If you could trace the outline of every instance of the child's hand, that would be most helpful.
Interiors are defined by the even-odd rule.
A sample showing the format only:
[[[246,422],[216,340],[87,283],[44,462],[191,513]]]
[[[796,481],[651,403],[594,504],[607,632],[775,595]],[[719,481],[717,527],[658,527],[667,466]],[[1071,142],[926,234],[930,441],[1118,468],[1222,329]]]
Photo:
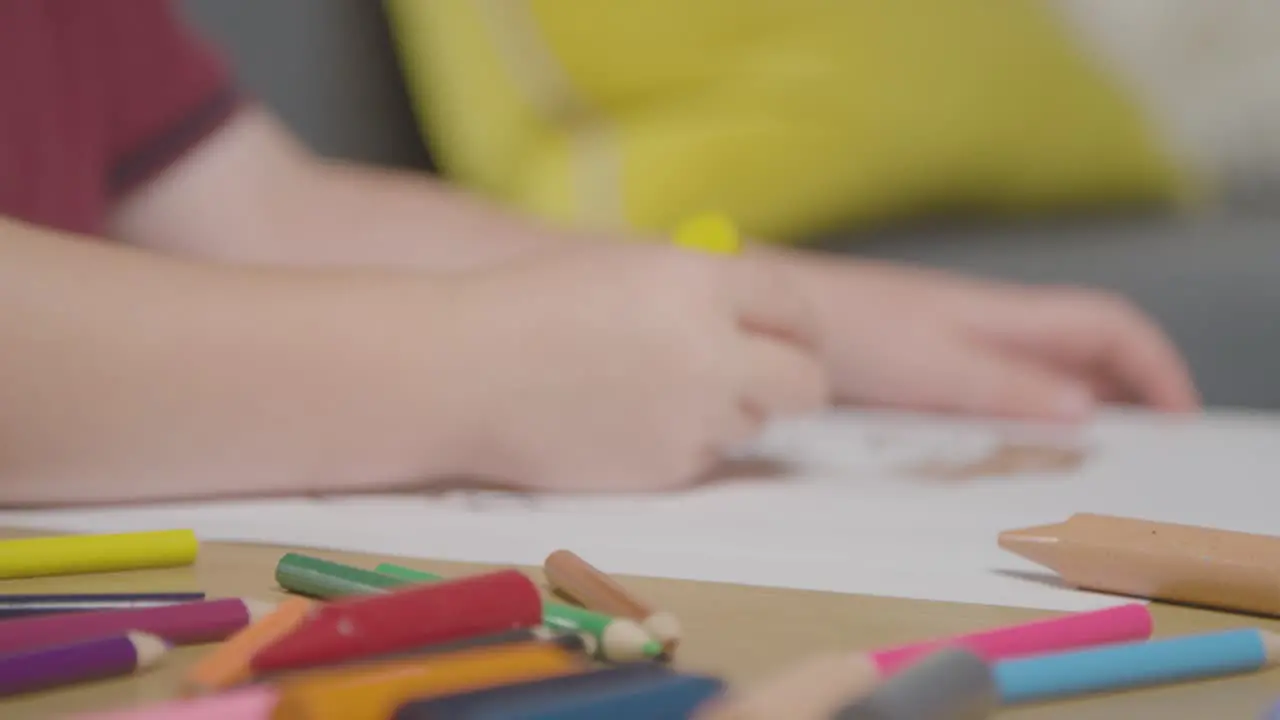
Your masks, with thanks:
[[[440,349],[456,367],[458,397],[450,399],[463,436],[477,439],[465,455],[468,466],[496,480],[544,489],[643,490],[676,486],[694,480],[732,446],[751,439],[767,419],[819,410],[827,401],[827,382],[814,346],[816,328],[805,299],[789,283],[786,271],[758,258],[720,258],[651,245],[611,245],[575,249],[504,267],[459,281],[448,311],[457,329]]]
[[[1066,421],[1084,419],[1098,403],[1135,403],[1166,411],[1178,412],[1198,410],[1199,401],[1186,365],[1166,337],[1145,315],[1124,300],[1103,293],[1072,288],[1040,288],[966,279],[958,276],[879,263],[778,254],[775,261],[794,270],[795,282],[810,296],[821,327],[824,352],[838,400],[912,409]]]

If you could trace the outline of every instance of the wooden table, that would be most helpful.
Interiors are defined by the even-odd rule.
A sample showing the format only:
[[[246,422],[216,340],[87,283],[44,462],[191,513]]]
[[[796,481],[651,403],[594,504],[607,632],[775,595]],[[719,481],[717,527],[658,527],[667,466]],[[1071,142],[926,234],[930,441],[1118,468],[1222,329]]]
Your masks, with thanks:
[[[750,683],[810,654],[827,649],[868,648],[1029,620],[1049,613],[1015,609],[694,582],[624,577],[623,581],[656,604],[677,614],[687,630],[677,663],[680,668],[716,673],[736,684]],[[276,560],[291,547],[206,542],[194,567],[82,576],[0,581],[0,593],[62,592],[204,591],[211,597],[236,596],[275,599],[283,596],[272,579]],[[1280,669],[1271,672],[1006,711],[998,717],[1022,720],[1082,720],[1160,718],[1166,720],[1253,720],[1280,697]],[[161,667],[137,678],[102,682],[0,702],[0,719],[55,718],[74,713],[125,707],[172,698],[179,678],[204,648],[180,648]],[[1158,636],[1246,626],[1256,622],[1244,617],[1160,605],[1155,610]],[[387,560],[447,575],[486,569],[481,566],[349,553],[301,551],[366,568]],[[1268,629],[1280,630],[1280,621],[1256,621]],[[28,534],[0,530],[0,537]]]

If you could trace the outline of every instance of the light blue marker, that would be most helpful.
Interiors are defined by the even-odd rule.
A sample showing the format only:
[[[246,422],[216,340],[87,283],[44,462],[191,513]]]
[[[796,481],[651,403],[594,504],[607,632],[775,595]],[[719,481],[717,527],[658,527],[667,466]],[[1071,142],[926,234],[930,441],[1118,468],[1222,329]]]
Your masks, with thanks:
[[[1109,646],[1002,661],[994,665],[994,676],[1002,703],[1008,705],[1032,702],[1256,671],[1273,664],[1280,655],[1280,636],[1255,629],[1244,629]]]

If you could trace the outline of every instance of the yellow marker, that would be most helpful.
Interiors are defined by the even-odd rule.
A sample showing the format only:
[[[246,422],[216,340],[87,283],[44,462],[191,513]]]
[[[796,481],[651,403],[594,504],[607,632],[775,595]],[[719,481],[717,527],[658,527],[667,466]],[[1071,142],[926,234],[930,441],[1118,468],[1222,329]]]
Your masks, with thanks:
[[[681,224],[675,234],[675,243],[682,247],[714,254],[727,255],[737,254],[741,249],[741,242],[736,228],[730,220],[721,215],[709,214],[695,217]]]
[[[180,566],[193,564],[198,551],[198,540],[192,530],[159,531],[100,535],[71,535],[0,541],[0,577],[5,579]]]

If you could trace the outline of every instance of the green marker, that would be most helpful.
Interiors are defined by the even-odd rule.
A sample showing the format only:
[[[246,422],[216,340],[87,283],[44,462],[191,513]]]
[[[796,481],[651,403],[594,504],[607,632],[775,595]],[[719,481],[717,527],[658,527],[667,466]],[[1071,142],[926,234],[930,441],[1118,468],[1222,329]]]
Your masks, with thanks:
[[[281,587],[290,592],[319,599],[331,599],[346,596],[381,592],[407,584],[404,580],[361,568],[346,565],[296,553],[287,553],[278,562],[275,573],[276,580]]]
[[[550,601],[543,601],[543,623],[548,627],[567,632],[583,634],[595,639],[600,658],[612,662],[625,662],[657,657],[662,653],[662,645],[633,620],[616,618],[574,606]],[[375,568],[375,572],[409,582],[429,582],[443,580],[440,576],[384,562]]]

